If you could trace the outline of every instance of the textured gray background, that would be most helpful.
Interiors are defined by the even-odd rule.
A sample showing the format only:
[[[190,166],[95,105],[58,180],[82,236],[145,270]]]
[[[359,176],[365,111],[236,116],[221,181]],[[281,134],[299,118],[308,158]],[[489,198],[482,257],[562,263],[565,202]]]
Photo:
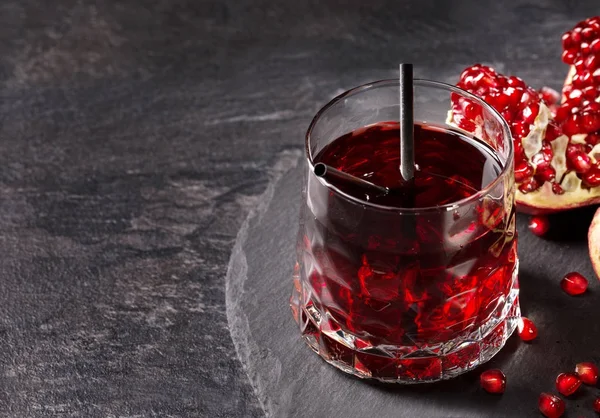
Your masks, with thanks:
[[[303,133],[316,109],[339,91],[367,81],[392,76],[399,61],[414,61],[417,75],[453,82],[463,67],[480,60],[539,84],[559,87],[565,68],[560,63],[559,35],[580,19],[598,13],[597,1],[517,0],[507,5],[497,1],[392,1],[140,0],[118,1],[62,0],[53,1],[5,0],[0,7],[0,417],[263,417],[265,409],[285,414],[287,410],[270,408],[266,390],[273,386],[248,359],[242,342],[252,342],[251,336],[234,333],[243,363],[238,358],[228,325],[239,326],[245,300],[235,280],[240,258],[248,254],[247,267],[256,263],[243,244],[245,237],[267,243],[279,227],[291,232],[296,225],[272,224],[274,216],[246,218],[251,213],[274,213],[268,198],[277,191],[277,179],[288,179],[300,157]],[[226,308],[225,278],[238,233],[239,239],[229,273],[230,312]],[[557,303],[576,309],[576,300],[562,300],[553,292],[545,309],[555,308]],[[572,243],[571,247],[588,270],[583,248]],[[252,225],[265,227],[264,237],[250,234]],[[282,216],[292,216],[295,205],[282,206]],[[292,390],[282,401],[290,406],[296,395]],[[317,363],[313,373],[330,373]],[[279,269],[287,268],[288,259],[282,256]],[[289,317],[281,315],[282,326],[289,326]],[[531,252],[544,247],[532,243]],[[288,239],[276,248],[288,248]]]

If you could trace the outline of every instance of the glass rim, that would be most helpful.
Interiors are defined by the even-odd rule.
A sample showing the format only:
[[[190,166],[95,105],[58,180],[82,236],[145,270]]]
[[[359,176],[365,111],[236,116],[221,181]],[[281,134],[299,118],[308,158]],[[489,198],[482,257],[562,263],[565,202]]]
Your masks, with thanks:
[[[476,102],[494,116],[501,125],[504,137],[509,138],[507,162],[503,166],[500,172],[493,181],[473,195],[444,205],[416,208],[382,205],[371,202],[346,193],[318,176],[318,180],[325,186],[353,202],[376,209],[391,211],[416,213],[450,211],[479,200],[488,195],[507,174],[514,158],[514,147],[511,133],[508,124],[498,111],[482,99],[469,92],[458,87],[447,83],[425,79],[414,79],[414,84],[416,85],[441,89],[462,95]],[[367,83],[348,90],[335,97],[322,107],[313,118],[305,135],[305,152],[310,171],[314,171],[314,162],[312,152],[309,145],[311,141],[311,135],[315,126],[327,110],[337,103],[346,98],[371,89],[386,86],[399,85],[399,81],[395,79],[384,79]]]

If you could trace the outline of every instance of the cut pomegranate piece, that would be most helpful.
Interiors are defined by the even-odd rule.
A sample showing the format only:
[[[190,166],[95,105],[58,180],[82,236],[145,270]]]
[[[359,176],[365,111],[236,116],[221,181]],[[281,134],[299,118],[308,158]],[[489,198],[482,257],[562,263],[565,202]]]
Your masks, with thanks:
[[[534,340],[537,336],[537,328],[533,322],[529,319],[525,317],[521,317],[518,322],[518,331],[520,338],[524,341],[528,342]]]
[[[578,375],[583,383],[587,385],[596,386],[598,379],[598,367],[594,363],[588,362],[577,363],[575,371]]]
[[[541,237],[547,233],[549,229],[549,222],[547,217],[543,216],[534,216],[530,218],[528,226],[529,230],[534,234]]]
[[[556,381],[556,387],[559,392],[560,393],[565,396],[570,396],[574,394],[581,386],[582,382],[579,376],[575,373],[562,373],[557,376]]]
[[[480,383],[482,388],[489,393],[495,394],[499,394],[504,393],[506,385],[506,377],[502,371],[498,369],[493,369],[483,372],[480,376]]]
[[[600,157],[600,149],[595,153],[585,148],[587,135],[600,129],[600,104],[593,100],[598,95],[597,90],[574,89],[566,89],[571,99],[558,107],[558,94],[547,88],[537,92],[518,77],[507,77],[484,65],[477,64],[463,71],[457,86],[481,97],[503,115],[509,125],[515,146],[515,179],[517,183],[516,201],[519,209],[524,212],[537,214],[557,212],[600,202],[600,178],[600,167],[595,171],[596,153]],[[451,122],[461,128],[476,134],[482,132],[481,110],[463,98],[456,98],[452,105]],[[566,150],[573,144],[585,145],[571,154]],[[556,108],[556,120],[549,109]]]
[[[539,398],[538,404],[540,412],[547,418],[559,418],[564,414],[565,410],[565,404],[563,400],[556,396],[548,393],[542,393]]]
[[[560,284],[563,291],[568,294],[572,296],[580,295],[586,292],[588,285],[588,280],[578,272],[570,272],[562,279]]]
[[[600,208],[595,213],[591,224],[588,233],[588,243],[589,253],[593,268],[597,276],[600,278]]]

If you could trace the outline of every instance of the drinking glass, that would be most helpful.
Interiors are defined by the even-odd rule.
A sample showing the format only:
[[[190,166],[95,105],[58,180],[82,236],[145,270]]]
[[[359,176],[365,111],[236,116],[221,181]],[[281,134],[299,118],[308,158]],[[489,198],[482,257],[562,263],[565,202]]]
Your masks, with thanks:
[[[307,345],[326,361],[345,372],[361,377],[400,383],[430,382],[454,377],[490,360],[502,347],[515,328],[520,315],[514,193],[513,146],[508,126],[499,114],[482,100],[456,87],[435,81],[414,80],[414,113],[416,122],[455,132],[460,131],[457,125],[471,127],[470,132],[464,132],[487,146],[499,163],[500,170],[494,178],[471,196],[455,202],[429,207],[397,207],[378,204],[348,193],[314,173],[315,158],[324,147],[343,135],[379,123],[398,122],[399,109],[398,80],[383,80],[352,89],[335,98],[318,112],[305,135],[306,167],[291,304],[293,314]]]

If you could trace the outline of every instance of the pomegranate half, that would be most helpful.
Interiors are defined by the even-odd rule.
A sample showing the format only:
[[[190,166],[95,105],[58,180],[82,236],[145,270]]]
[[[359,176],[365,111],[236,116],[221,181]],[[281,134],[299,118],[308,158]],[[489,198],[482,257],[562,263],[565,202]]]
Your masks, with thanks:
[[[489,66],[477,64],[464,70],[456,85],[482,98],[499,112],[508,123],[513,137],[515,152],[515,179],[517,183],[517,204],[520,211],[534,214],[553,213],[600,202],[600,135],[593,133],[582,132],[587,128],[589,109],[574,118],[569,116],[558,119],[558,114],[563,116],[565,104],[558,104],[560,95],[547,88],[537,92],[518,77],[499,74]],[[472,114],[472,105],[458,98],[453,104],[451,122],[464,129],[473,132],[474,119],[477,115]],[[595,103],[600,111],[600,103]],[[586,101],[588,107],[593,105]],[[573,89],[569,94],[573,96]]]

